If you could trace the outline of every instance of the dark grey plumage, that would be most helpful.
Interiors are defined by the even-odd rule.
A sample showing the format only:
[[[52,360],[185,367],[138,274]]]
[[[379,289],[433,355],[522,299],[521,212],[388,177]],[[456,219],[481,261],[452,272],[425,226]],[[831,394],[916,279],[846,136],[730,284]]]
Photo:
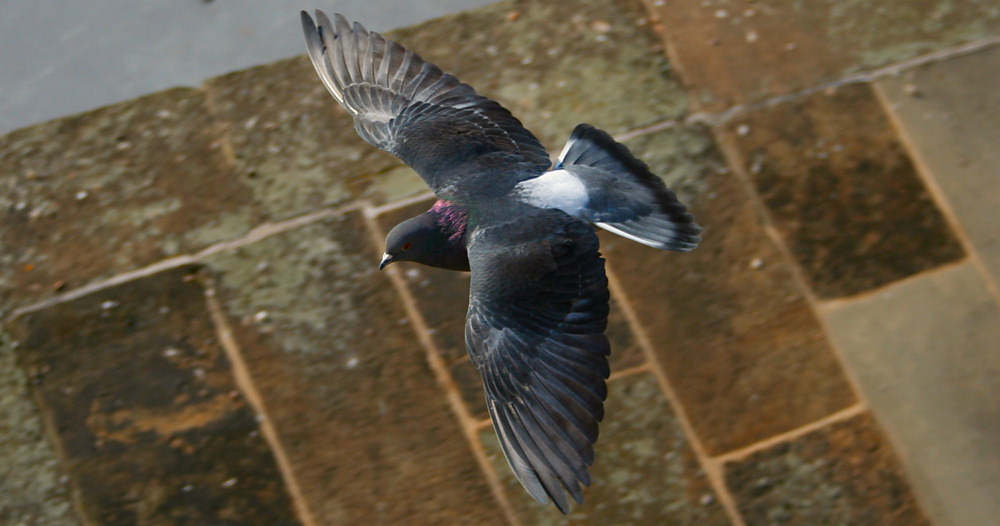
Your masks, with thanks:
[[[317,10],[315,22],[303,11],[302,21],[311,60],[327,89],[353,116],[357,132],[368,142],[395,155],[414,168],[439,198],[430,210],[395,227],[389,234],[381,266],[404,260],[472,273],[465,333],[468,353],[483,380],[489,412],[504,453],[516,477],[538,502],[553,501],[564,514],[570,507],[567,495],[582,503],[582,487],[588,485],[606,393],[609,345],[605,334],[609,297],[604,269],[593,224],[657,248],[687,251],[697,246],[700,230],[672,192],[622,145],[590,125],[577,126],[553,171],[546,149],[506,109],[401,46],[336,14],[333,21]]]
[[[500,166],[517,168],[491,175],[520,180],[545,171],[551,163],[547,152],[537,139],[500,104],[477,94],[472,88],[412,52],[374,32],[370,32],[358,23],[351,25],[338,13],[331,22],[322,12],[316,11],[318,28],[306,12],[301,13],[310,58],[328,90],[354,117],[356,130],[367,142],[396,156],[415,169],[440,198],[455,185],[475,193],[479,191],[468,180],[468,175],[497,170]]]
[[[564,513],[569,507],[563,488],[578,502],[583,502],[582,487],[591,483],[588,468],[594,460],[593,445],[598,437],[598,423],[603,417],[603,402],[607,393],[609,343],[604,334],[607,322],[609,298],[603,260],[599,255],[597,235],[584,221],[570,220],[559,210],[543,210],[480,228],[469,247],[472,278],[465,336],[471,361],[481,373],[485,385],[488,409],[505,455],[519,480],[533,497],[543,503],[548,495]]]

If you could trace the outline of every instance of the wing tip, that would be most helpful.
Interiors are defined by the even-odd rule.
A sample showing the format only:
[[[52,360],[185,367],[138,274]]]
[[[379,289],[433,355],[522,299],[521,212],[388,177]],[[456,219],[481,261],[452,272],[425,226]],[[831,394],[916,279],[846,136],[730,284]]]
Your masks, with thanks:
[[[316,24],[311,15],[303,9],[300,13],[300,18],[303,30],[308,42],[318,33]]]

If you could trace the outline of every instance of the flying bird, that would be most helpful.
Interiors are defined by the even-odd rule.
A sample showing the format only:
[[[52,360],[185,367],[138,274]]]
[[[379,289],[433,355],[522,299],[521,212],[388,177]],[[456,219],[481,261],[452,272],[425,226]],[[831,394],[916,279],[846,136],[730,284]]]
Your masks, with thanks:
[[[353,117],[356,131],[367,142],[398,157],[417,172],[438,198],[428,211],[398,224],[389,232],[379,269],[397,261],[410,261],[441,268],[472,272],[465,330],[466,348],[484,383],[488,412],[511,470],[529,494],[543,505],[550,500],[565,514],[571,508],[566,494],[582,504],[582,487],[591,485],[590,472],[607,390],[609,344],[605,334],[609,309],[607,280],[594,225],[651,247],[687,253],[699,244],[701,230],[674,193],[637,158],[605,132],[587,124],[577,125],[554,165],[544,147],[507,109],[400,45],[336,14],[332,21],[319,10],[315,21],[304,10],[301,15],[310,60],[328,91]]]

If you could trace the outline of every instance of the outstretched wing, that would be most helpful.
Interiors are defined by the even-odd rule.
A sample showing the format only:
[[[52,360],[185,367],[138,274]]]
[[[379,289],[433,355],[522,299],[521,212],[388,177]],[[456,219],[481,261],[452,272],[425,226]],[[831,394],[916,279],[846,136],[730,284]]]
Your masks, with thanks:
[[[569,508],[566,491],[578,502],[582,502],[582,487],[590,484],[589,472],[606,394],[609,344],[604,334],[607,323],[609,297],[603,259],[599,256],[597,235],[587,223],[554,210],[541,210],[536,214],[511,224],[475,232],[469,247],[471,274],[470,302],[466,324],[466,348],[484,383],[488,408],[500,444],[517,479],[535,499],[544,504],[550,498],[564,514]]]
[[[476,163],[524,164],[523,170],[505,170],[505,174],[519,173],[538,174],[551,164],[548,154],[538,140],[499,103],[477,94],[471,87],[410,51],[357,23],[350,25],[343,16],[335,13],[333,23],[320,11],[316,11],[317,25],[304,10],[301,15],[310,59],[321,79],[334,98],[353,115],[357,132],[369,143],[393,154],[414,168],[434,191],[453,183],[454,179],[477,169]]]

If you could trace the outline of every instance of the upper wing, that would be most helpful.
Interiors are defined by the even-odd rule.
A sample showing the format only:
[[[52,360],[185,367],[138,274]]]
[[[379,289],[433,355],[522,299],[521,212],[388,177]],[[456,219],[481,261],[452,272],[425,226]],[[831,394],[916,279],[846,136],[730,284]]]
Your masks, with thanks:
[[[353,115],[357,132],[368,142],[395,155],[414,168],[435,191],[451,183],[450,178],[469,172],[471,167],[462,165],[478,162],[483,155],[499,155],[507,163],[525,163],[538,174],[550,166],[550,158],[540,142],[497,102],[477,94],[471,87],[410,51],[357,23],[351,26],[343,16],[335,14],[333,23],[320,11],[316,11],[318,27],[304,10],[301,15],[310,58],[322,81],[333,96]]]
[[[564,514],[570,508],[563,487],[578,503],[583,501],[581,484],[590,485],[589,471],[606,393],[609,345],[604,333],[607,322],[609,297],[603,261],[598,252],[598,237],[589,225],[555,210],[545,210],[524,220],[474,234],[469,249],[471,272],[470,302],[466,325],[466,342],[470,357],[484,381],[488,408],[503,451],[516,477],[535,499],[543,503],[550,497]],[[523,233],[548,232],[543,239]]]

